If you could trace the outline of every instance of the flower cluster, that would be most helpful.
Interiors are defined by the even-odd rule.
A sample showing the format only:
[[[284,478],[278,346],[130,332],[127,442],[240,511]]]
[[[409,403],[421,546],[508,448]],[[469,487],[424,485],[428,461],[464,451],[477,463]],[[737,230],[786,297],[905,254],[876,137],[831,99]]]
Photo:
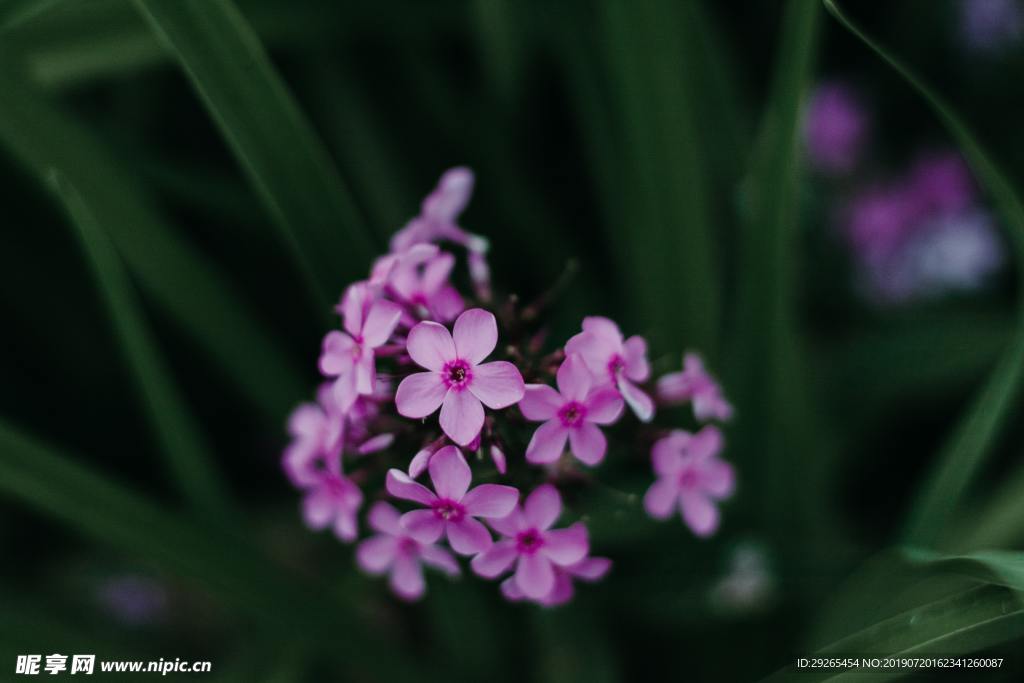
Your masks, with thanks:
[[[718,457],[724,441],[719,428],[708,424],[695,433],[653,425],[657,406],[692,405],[694,422],[728,421],[732,408],[696,353],[686,353],[682,369],[654,380],[643,337],[625,337],[615,322],[605,317],[585,317],[578,333],[552,352],[543,352],[542,304],[521,307],[515,297],[496,297],[491,285],[487,241],[462,229],[457,220],[469,201],[475,179],[467,168],[446,171],[415,217],[392,238],[389,253],[375,261],[366,280],[349,285],[336,308],[342,325],[324,337],[318,366],[324,380],[314,402],[298,405],[287,422],[291,439],[281,459],[290,482],[303,492],[304,522],[314,530],[330,528],[344,543],[357,541],[364,502],[371,497],[366,524],[372,532],[356,548],[356,562],[366,573],[388,576],[391,588],[401,598],[414,600],[425,594],[424,566],[458,577],[461,555],[476,576],[500,581],[502,596],[549,606],[566,603],[573,595],[574,581],[595,582],[609,573],[611,560],[591,555],[589,530],[575,510],[572,523],[562,524],[564,482],[593,480],[594,470],[610,454],[608,428],[623,421],[634,427],[630,442],[614,456],[651,458],[654,480],[643,501],[652,518],[669,518],[675,509],[696,536],[708,536],[719,526],[718,503],[733,493],[733,468]]]

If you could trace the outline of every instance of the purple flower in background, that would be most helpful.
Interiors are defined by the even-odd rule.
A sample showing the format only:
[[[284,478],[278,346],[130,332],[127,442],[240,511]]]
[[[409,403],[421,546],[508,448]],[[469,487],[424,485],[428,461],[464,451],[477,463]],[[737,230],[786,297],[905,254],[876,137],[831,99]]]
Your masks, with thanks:
[[[476,573],[486,578],[495,578],[506,571],[516,562],[514,578],[517,588],[528,598],[538,600],[550,594],[556,583],[555,566],[568,567],[583,559],[589,551],[587,528],[580,522],[564,529],[550,529],[562,513],[561,497],[553,485],[545,484],[534,490],[527,498],[522,508],[517,507],[506,517],[489,521],[491,526],[505,537],[472,560],[471,565]]]
[[[526,419],[545,422],[534,432],[526,451],[526,459],[532,463],[552,463],[560,457],[568,439],[574,457],[589,465],[594,465],[603,460],[607,446],[605,436],[597,425],[606,425],[615,422],[622,413],[623,402],[617,390],[607,385],[594,387],[592,375],[578,354],[570,354],[558,369],[556,377],[558,391],[547,385],[535,384],[527,385],[525,396],[518,405]]]
[[[492,542],[491,535],[477,517],[494,518],[506,516],[514,507],[519,497],[519,491],[513,487],[486,483],[469,490],[472,476],[471,471],[460,451],[453,446],[445,446],[430,457],[428,468],[434,491],[414,481],[405,473],[396,469],[389,470],[386,481],[387,491],[395,497],[419,503],[429,509],[407,512],[402,518],[402,524],[414,538],[423,543],[434,543],[444,534],[455,553],[471,555],[488,549]]]
[[[913,218],[919,220],[934,216],[957,213],[968,209],[976,200],[976,191],[970,170],[962,156],[954,152],[935,152],[921,158],[912,169],[907,180],[907,191],[915,209]]]
[[[1024,8],[1019,0],[959,0],[960,18],[959,24],[963,41],[969,49],[979,52],[993,52],[1020,40],[1024,34]]]
[[[345,434],[345,417],[337,404],[330,384],[324,384],[318,389],[318,403],[304,403],[295,408],[288,419],[288,431],[292,438],[283,455],[282,464],[285,471],[292,483],[299,487],[311,485],[316,479],[315,469],[319,459],[340,456]]]
[[[315,471],[311,482],[304,486],[303,515],[306,525],[313,530],[320,530],[330,527],[335,535],[344,542],[351,542],[357,537],[357,513],[363,502],[363,495],[359,487],[341,473],[340,466]]]
[[[524,394],[524,382],[516,366],[506,361],[482,362],[494,349],[497,343],[497,327],[494,315],[481,309],[471,309],[462,313],[455,322],[453,334],[442,325],[429,321],[419,323],[408,334],[407,349],[413,361],[429,371],[408,376],[399,385],[396,396],[397,411],[403,416],[417,419],[429,416],[440,407],[440,425],[445,434],[459,445],[466,446],[479,434],[484,421],[483,403],[495,411],[519,402]]]
[[[390,586],[397,595],[407,600],[415,600],[421,597],[425,591],[425,584],[421,565],[425,564],[436,568],[453,577],[460,575],[460,569],[454,557],[446,550],[435,545],[422,543],[411,536],[400,524],[400,513],[388,503],[379,501],[371,508],[368,518],[368,525],[379,533],[359,543],[356,550],[356,559],[361,569],[373,575],[388,573]]]
[[[568,603],[574,595],[573,579],[591,583],[598,581],[604,577],[611,569],[612,563],[610,559],[602,557],[586,557],[576,563],[563,567],[554,564],[555,580],[554,586],[548,594],[535,601],[546,607],[554,607]],[[507,600],[515,602],[529,599],[520,589],[514,575],[502,581],[501,592]]]
[[[868,264],[884,263],[904,245],[914,227],[914,221],[918,211],[918,203],[902,186],[888,185],[869,188],[853,198],[847,207],[844,225],[846,236],[855,253],[862,262]]]
[[[374,301],[368,283],[357,283],[348,288],[339,307],[343,317],[344,332],[333,330],[324,337],[319,364],[321,372],[328,377],[336,377],[334,390],[341,409],[346,412],[359,395],[370,395],[374,393],[376,375],[374,349],[383,345],[391,335],[401,316],[401,308],[394,303],[382,300]]]
[[[860,98],[852,87],[842,82],[834,81],[820,84],[812,93],[806,107],[803,128],[804,141],[809,161],[814,167],[826,173],[839,175],[851,172],[859,161],[869,133],[868,117]]]
[[[578,353],[600,384],[608,383],[617,388],[626,402],[641,421],[647,422],[654,418],[654,407],[652,399],[633,383],[646,381],[650,375],[650,367],[646,356],[647,343],[641,336],[633,336],[625,340],[618,326],[608,318],[592,316],[584,318],[582,325],[583,331],[568,340],[564,348],[567,354]]]
[[[167,591],[162,583],[150,578],[134,574],[127,574],[107,578],[98,586],[96,597],[101,607],[116,619],[124,624],[135,626],[156,622],[162,619],[167,609],[168,603]]]
[[[703,537],[713,534],[718,526],[720,516],[714,502],[728,497],[734,489],[734,475],[732,466],[718,458],[723,442],[721,434],[715,426],[707,426],[695,434],[677,429],[655,443],[652,450],[653,469],[658,477],[645,494],[644,506],[649,515],[657,519],[667,519],[678,508],[684,521],[696,535]]]
[[[448,282],[450,274],[455,264],[455,258],[451,253],[441,252],[421,261],[410,259],[398,264],[389,277],[389,288],[396,298],[422,313],[424,317],[430,317],[438,321],[447,322],[453,320],[464,308],[463,300],[457,291]]]
[[[682,371],[664,375],[657,381],[657,392],[660,399],[669,403],[680,403],[692,400],[695,418],[702,422],[714,419],[725,421],[731,419],[733,412],[731,404],[725,400],[720,386],[706,370],[699,355],[692,352],[684,354]]]
[[[983,286],[988,278],[1005,263],[1004,246],[989,216],[980,210],[938,218],[926,227],[906,248],[905,268],[908,272],[904,277],[912,282],[915,296],[933,296],[949,291],[969,291]]]

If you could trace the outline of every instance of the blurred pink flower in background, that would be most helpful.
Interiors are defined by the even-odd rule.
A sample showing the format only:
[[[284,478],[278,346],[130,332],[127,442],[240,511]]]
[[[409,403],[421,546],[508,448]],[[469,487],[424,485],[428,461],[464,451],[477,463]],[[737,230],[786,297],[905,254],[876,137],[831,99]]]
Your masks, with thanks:
[[[852,86],[840,81],[827,81],[820,84],[811,94],[806,106],[803,125],[804,142],[809,162],[814,168],[825,173],[837,175],[847,174],[853,171],[862,156],[870,132],[867,112],[859,96]]]
[[[635,335],[625,340],[617,324],[608,318],[596,316],[585,317],[582,323],[582,331],[568,340],[565,346],[566,354],[579,354],[595,377],[596,385],[609,384],[617,389],[626,402],[641,421],[648,422],[654,417],[654,401],[634,383],[646,382],[650,375],[650,368],[647,358],[647,343],[642,337]]]
[[[964,43],[972,51],[983,53],[991,53],[1019,42],[1024,35],[1024,8],[1019,0],[959,0],[959,25]]]
[[[724,421],[731,419],[733,412],[732,405],[725,399],[720,386],[706,370],[700,356],[692,351],[683,356],[683,371],[663,375],[657,382],[657,394],[659,399],[669,404],[678,404],[691,400],[696,420],[703,422],[713,419]]]

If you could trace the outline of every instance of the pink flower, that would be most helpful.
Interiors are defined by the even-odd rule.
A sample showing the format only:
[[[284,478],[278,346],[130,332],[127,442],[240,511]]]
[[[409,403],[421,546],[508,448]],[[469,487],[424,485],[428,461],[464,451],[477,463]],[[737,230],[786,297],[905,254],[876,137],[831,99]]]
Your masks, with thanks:
[[[562,505],[560,495],[553,485],[545,484],[534,490],[527,498],[523,508],[516,507],[506,518],[491,520],[490,525],[505,537],[487,550],[473,559],[471,565],[476,573],[486,578],[495,578],[507,570],[516,562],[514,578],[516,586],[527,598],[538,600],[550,594],[556,584],[555,567],[568,567],[583,559],[589,550],[588,534],[585,526],[581,522],[564,529],[550,529],[561,514]]]
[[[721,434],[715,426],[707,426],[695,435],[677,429],[655,443],[652,450],[653,468],[658,477],[645,494],[644,506],[649,515],[657,519],[666,519],[671,515],[677,503],[684,521],[696,535],[703,537],[713,534],[719,523],[719,514],[714,502],[731,496],[734,486],[734,474],[732,466],[717,457],[723,443]]]
[[[578,354],[570,354],[558,369],[556,377],[558,391],[548,385],[534,384],[527,385],[525,395],[519,406],[526,419],[545,422],[535,432],[526,450],[526,459],[532,463],[550,463],[558,459],[564,451],[567,439],[576,458],[589,465],[595,465],[603,459],[607,445],[605,437],[597,425],[613,423],[622,414],[623,402],[617,390],[607,385],[593,387],[593,377]]]
[[[330,384],[323,384],[318,391],[318,401],[314,403],[305,403],[298,405],[288,418],[288,430],[293,439],[283,452],[282,465],[292,483],[300,487],[311,485],[316,479],[315,466],[320,459],[339,457],[343,447],[345,432],[345,417],[338,407],[332,393]]]
[[[583,331],[570,339],[565,346],[566,354],[579,353],[591,372],[615,386],[630,407],[641,421],[648,422],[654,417],[654,406],[650,397],[633,383],[647,381],[651,372],[646,356],[646,341],[638,335],[625,340],[617,325],[606,317],[588,317],[583,320]]]
[[[401,309],[396,304],[386,301],[373,301],[367,283],[358,283],[349,287],[339,307],[343,316],[345,332],[335,330],[328,333],[324,339],[319,364],[321,372],[327,377],[336,377],[334,392],[343,411],[347,411],[359,395],[372,395],[375,387],[375,364],[374,349],[383,345],[391,335],[401,315]]]
[[[357,562],[364,571],[376,575],[388,572],[390,586],[397,595],[407,600],[415,600],[421,597],[426,589],[421,565],[426,564],[438,569],[453,577],[460,575],[460,569],[454,557],[447,551],[435,545],[422,543],[411,536],[400,524],[400,513],[388,503],[379,501],[371,508],[367,522],[378,534],[363,541],[357,546],[356,553]]]
[[[440,407],[440,425],[445,434],[459,445],[468,445],[479,433],[484,421],[483,403],[492,409],[501,409],[518,402],[525,395],[522,375],[512,363],[502,361],[480,364],[493,350],[497,343],[497,327],[494,315],[481,309],[471,309],[462,313],[455,322],[453,335],[441,324],[429,321],[420,322],[408,334],[407,349],[412,360],[430,372],[411,374],[401,382],[396,393],[396,408],[402,416],[417,419],[428,417]]]
[[[581,560],[564,568],[554,564],[555,580],[553,589],[546,595],[535,601],[546,607],[553,607],[568,603],[574,595],[573,579],[578,579],[590,583],[598,581],[610,571],[612,563],[610,559],[602,557],[586,557]],[[520,601],[529,599],[520,589],[514,575],[504,580],[501,585],[501,592],[508,601]]]
[[[418,310],[426,317],[445,322],[452,320],[464,309],[464,303],[456,289],[449,284],[448,280],[455,263],[455,258],[451,253],[441,252],[419,262],[411,259],[397,265],[391,275],[389,282],[390,290],[397,299]]]
[[[464,246],[472,252],[483,253],[487,250],[486,240],[465,231],[457,224],[458,218],[469,202],[475,182],[474,175],[470,169],[463,167],[448,169],[442,176],[437,186],[423,201],[419,215],[411,220],[391,238],[390,248],[393,253],[403,252],[418,244],[438,242],[444,240]]]
[[[319,470],[315,473],[313,482],[306,489],[306,493],[303,503],[303,514],[307,526],[314,530],[320,530],[330,526],[338,538],[346,542],[352,542],[357,537],[357,511],[362,506],[363,495],[360,489],[340,472],[340,467]]]
[[[684,355],[682,371],[664,375],[657,381],[657,392],[660,399],[669,403],[680,403],[692,400],[695,417],[702,422],[714,418],[725,422],[732,417],[733,409],[730,403],[723,397],[720,385],[706,371],[699,355],[691,352]]]
[[[453,446],[446,446],[430,456],[428,467],[434,491],[416,482],[401,470],[391,469],[386,477],[386,487],[390,495],[422,504],[429,509],[411,511],[402,516],[402,524],[414,538],[423,543],[434,543],[444,534],[455,552],[466,556],[485,551],[492,543],[491,535],[477,517],[493,518],[506,516],[514,507],[519,497],[518,489],[508,486],[485,483],[470,490],[471,471],[460,451]]]
[[[812,165],[827,173],[844,174],[851,172],[857,164],[867,141],[869,131],[868,116],[857,92],[847,84],[839,82],[827,82],[817,86],[810,97],[805,116],[803,131],[808,155]]]

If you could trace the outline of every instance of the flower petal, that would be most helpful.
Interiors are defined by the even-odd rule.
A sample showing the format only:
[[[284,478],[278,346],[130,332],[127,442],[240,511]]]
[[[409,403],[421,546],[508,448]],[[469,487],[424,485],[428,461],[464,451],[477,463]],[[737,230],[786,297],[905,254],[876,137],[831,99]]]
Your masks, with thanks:
[[[417,419],[425,417],[435,412],[442,404],[448,391],[440,375],[434,372],[423,372],[410,375],[402,380],[397,389],[395,400],[398,413],[406,417]]]
[[[725,461],[716,459],[707,463],[701,473],[701,484],[707,494],[718,499],[725,498],[732,494],[735,486],[735,476],[733,467]]]
[[[510,486],[494,484],[483,484],[472,489],[463,497],[461,501],[469,515],[490,518],[501,518],[507,516],[514,509],[519,498],[519,491],[515,488]]]
[[[540,384],[527,384],[525,387],[524,396],[518,404],[519,409],[526,419],[536,421],[548,420],[555,417],[559,408],[565,403],[565,399],[551,386]]]
[[[425,292],[432,293],[436,292],[445,285],[455,264],[455,258],[453,254],[446,252],[441,252],[426,262],[423,269],[421,281],[422,288]]]
[[[545,530],[551,527],[561,514],[562,510],[562,500],[558,491],[552,484],[543,484],[530,493],[524,504],[524,513],[526,521],[531,525],[541,530]]]
[[[362,329],[363,342],[366,347],[375,348],[385,343],[391,335],[401,316],[402,310],[398,305],[384,300],[376,302],[371,306]]]
[[[632,336],[624,342],[623,346],[624,354],[624,374],[631,380],[635,382],[644,382],[650,377],[650,367],[647,358],[647,343],[641,336]]]
[[[498,336],[496,320],[493,314],[480,308],[465,310],[456,320],[452,334],[458,358],[465,360],[475,365],[484,360],[494,349],[497,343]]]
[[[419,477],[427,468],[429,461],[433,454],[429,447],[420,450],[415,454],[408,467],[408,473],[410,478],[415,479]]]
[[[694,491],[685,491],[680,494],[680,509],[683,519],[692,531],[699,537],[708,537],[718,528],[719,514],[715,505],[707,496],[702,493]]]
[[[386,489],[388,493],[397,498],[414,501],[423,505],[430,505],[437,497],[434,493],[424,486],[414,481],[405,473],[393,468],[388,471],[386,478]]]
[[[493,540],[487,528],[475,518],[467,516],[456,522],[449,521],[446,525],[447,537],[451,548],[457,553],[463,555],[474,555],[486,551],[492,546]]]
[[[333,531],[336,537],[347,543],[356,539],[358,535],[358,528],[355,510],[351,509],[339,508],[334,519]]]
[[[590,422],[605,425],[613,423],[618,420],[623,411],[624,403],[618,391],[614,387],[606,386],[591,391],[586,398],[584,404],[587,410],[585,419]]]
[[[491,409],[498,410],[517,403],[524,397],[525,387],[522,376],[514,364],[506,361],[496,361],[475,366],[473,370],[473,378],[468,387],[470,392]]]
[[[480,576],[490,579],[494,578],[508,570],[517,556],[515,542],[511,540],[502,540],[495,543],[486,551],[477,555],[471,562],[471,566],[474,572]]]
[[[461,446],[467,445],[479,434],[484,421],[484,411],[480,400],[468,391],[448,391],[443,401],[440,414],[440,424],[442,429],[448,437]]]
[[[313,530],[319,530],[324,528],[330,523],[335,512],[335,507],[333,498],[322,491],[314,490],[305,496],[302,507],[304,520],[307,526]]]
[[[539,551],[553,562],[561,566],[571,565],[583,559],[589,551],[589,542],[587,529],[583,523],[579,522],[565,529],[550,530],[544,533],[545,542]]]
[[[450,286],[444,286],[431,296],[427,303],[428,307],[435,318],[441,321],[447,322],[452,320],[464,310],[465,304],[461,296],[455,288]]]
[[[526,597],[519,588],[514,576],[511,576],[500,583],[500,590],[502,594],[508,601],[513,602],[524,601]]]
[[[471,482],[472,473],[461,452],[453,446],[446,446],[438,450],[431,458],[428,467],[435,492],[440,497],[460,501],[465,494]]]
[[[554,571],[550,561],[539,553],[520,556],[515,575],[516,584],[526,597],[536,600],[543,598],[553,589],[555,580]]]
[[[421,567],[418,560],[414,557],[399,554],[394,563],[389,582],[392,589],[399,597],[408,600],[415,600],[421,597],[425,591],[425,583]]]
[[[569,430],[569,439],[572,452],[577,459],[588,465],[596,465],[603,460],[607,446],[606,438],[599,427],[589,422],[584,422]]]
[[[513,537],[519,532],[525,529],[528,525],[522,510],[520,507],[516,507],[507,516],[499,518],[488,518],[487,521],[490,526],[501,535],[508,537]]]
[[[644,497],[644,508],[650,516],[656,519],[667,519],[672,513],[679,491],[675,482],[667,476],[656,480],[649,488]]]
[[[620,376],[617,382],[617,388],[626,402],[642,422],[649,422],[653,419],[654,413],[654,405],[652,399],[645,393],[624,377]]]
[[[359,543],[356,549],[356,557],[357,563],[362,570],[372,574],[384,573],[395,559],[397,544],[396,539],[392,536],[382,534],[371,537]]]
[[[556,572],[555,583],[551,591],[540,600],[540,604],[550,608],[568,603],[572,598],[574,594],[574,589],[570,576],[563,572]]]
[[[387,449],[394,441],[395,435],[391,433],[384,433],[372,437],[361,443],[357,449],[357,454],[364,455],[375,453]]]
[[[459,565],[453,555],[443,548],[433,545],[428,545],[421,548],[421,558],[424,563],[442,571],[450,576],[458,576],[461,572]]]
[[[456,350],[451,334],[444,326],[432,321],[425,321],[417,324],[410,330],[407,341],[407,350],[412,360],[422,367],[435,371],[440,371],[445,363],[456,358]]]
[[[568,437],[568,428],[564,427],[558,419],[552,419],[544,423],[535,431],[527,448],[525,456],[528,462],[536,464],[550,463],[556,461],[561,455],[565,448],[566,441]]]
[[[558,390],[565,399],[575,401],[583,401],[590,390],[593,383],[593,376],[578,353],[570,353],[558,368],[556,378]]]
[[[604,557],[588,557],[570,566],[565,568],[568,573],[575,577],[585,581],[596,581],[602,579],[610,570],[613,562],[609,559]]]
[[[347,372],[352,366],[354,357],[352,352],[355,342],[348,334],[333,329],[325,335],[322,343],[321,354],[319,360],[319,370],[326,376],[337,376]]]
[[[436,542],[442,534],[445,528],[445,522],[431,510],[414,510],[401,516],[401,524],[408,534],[418,541],[427,544]]]
[[[368,515],[368,523],[370,528],[380,533],[394,536],[402,533],[402,528],[400,524],[401,513],[389,503],[382,501],[378,501],[371,508]]]

